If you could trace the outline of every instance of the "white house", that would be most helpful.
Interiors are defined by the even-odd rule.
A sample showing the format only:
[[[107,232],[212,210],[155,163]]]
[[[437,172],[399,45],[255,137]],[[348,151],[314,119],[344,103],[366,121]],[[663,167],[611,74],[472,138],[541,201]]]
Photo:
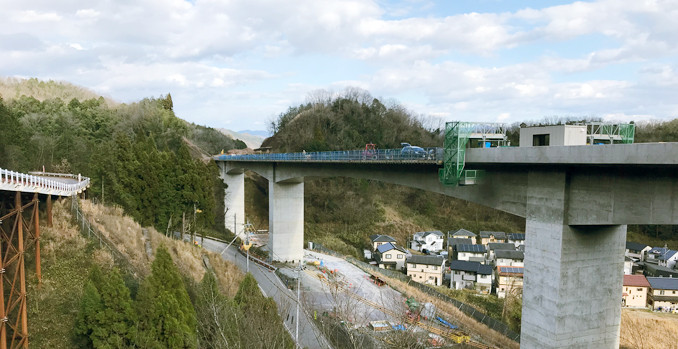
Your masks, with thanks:
[[[653,248],[650,246],[645,244],[633,242],[626,242],[626,246],[625,255],[630,258],[634,259],[637,261],[645,261],[647,252],[648,252]]]
[[[480,292],[488,294],[491,292],[492,284],[492,267],[478,262],[456,260],[451,262],[450,261],[451,279],[450,288],[457,289],[474,289]]]
[[[463,245],[457,245],[455,250],[453,259],[463,261],[472,261],[481,263],[485,263],[485,259],[486,249],[484,245]]]
[[[648,263],[656,264],[666,267],[670,269],[674,267],[678,260],[678,251],[668,249],[666,246],[662,248],[660,247],[655,247],[648,251],[646,261]]]
[[[520,251],[510,250],[496,250],[494,256],[495,258],[494,262],[496,266],[507,266],[524,267],[524,252]]]
[[[508,235],[508,243],[513,243],[515,246],[517,248],[525,243],[525,234],[523,233],[511,233],[509,234]]]
[[[668,250],[664,255],[658,258],[659,262],[658,265],[660,266],[664,266],[672,270],[678,261],[678,251],[672,250]]]
[[[415,233],[411,242],[411,248],[418,251],[425,251],[437,252],[443,250],[444,234],[440,231],[428,231],[426,232],[419,232]]]
[[[508,251],[515,251],[515,245],[511,243],[488,243],[488,246],[486,256],[486,263],[484,264],[493,264],[495,259],[495,255],[497,251],[501,250]],[[495,264],[498,265],[500,264]]]

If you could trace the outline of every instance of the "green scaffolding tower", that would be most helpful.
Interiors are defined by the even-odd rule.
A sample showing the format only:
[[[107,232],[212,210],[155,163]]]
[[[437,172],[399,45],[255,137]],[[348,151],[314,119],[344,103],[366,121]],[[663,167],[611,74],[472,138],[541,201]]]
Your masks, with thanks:
[[[471,185],[483,172],[479,170],[465,170],[465,155],[467,146],[478,146],[482,148],[488,148],[506,145],[506,129],[504,124],[488,123],[464,122],[455,121],[446,123],[443,154],[443,167],[439,171],[439,178],[442,183],[447,186],[453,186],[466,183]],[[468,144],[471,139],[478,142],[478,144]]]
[[[635,124],[631,123],[626,124],[620,123],[608,123],[592,122],[587,124],[588,142],[590,144],[599,144],[597,143],[612,144],[618,143],[625,144],[633,144],[635,133]]]

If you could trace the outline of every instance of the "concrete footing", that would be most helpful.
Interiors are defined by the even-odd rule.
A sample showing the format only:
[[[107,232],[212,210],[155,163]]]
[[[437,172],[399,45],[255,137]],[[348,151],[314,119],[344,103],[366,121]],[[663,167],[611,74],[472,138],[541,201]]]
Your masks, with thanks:
[[[521,348],[618,348],[621,316],[621,294],[623,279],[623,266],[626,235],[626,225],[587,225],[569,226],[566,220],[569,203],[567,174],[563,171],[529,172],[528,177],[525,261],[521,339]]]
[[[284,182],[276,183],[273,181],[269,181],[269,250],[270,256],[273,260],[287,262],[299,262],[303,257],[304,221],[304,185],[303,181],[293,182]]]

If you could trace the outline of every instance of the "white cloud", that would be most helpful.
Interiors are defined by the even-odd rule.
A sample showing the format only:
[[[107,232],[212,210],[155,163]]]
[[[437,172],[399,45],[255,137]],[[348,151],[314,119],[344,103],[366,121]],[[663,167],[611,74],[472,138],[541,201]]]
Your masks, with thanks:
[[[616,1],[602,0],[511,12],[463,13],[425,13],[433,5],[428,1],[383,2],[354,0],[226,1],[141,0],[136,2],[90,1],[84,9],[80,1],[25,0],[3,4],[6,20],[0,22],[0,75],[23,75],[72,81],[127,101],[172,92],[178,110],[190,118],[198,115],[216,123],[259,122],[286,109],[291,104],[302,102],[308,92],[318,89],[340,90],[350,85],[368,90],[375,96],[395,97],[416,113],[491,121],[499,118],[509,121],[555,114],[620,115],[670,117],[677,114],[678,69],[675,63],[678,53],[678,8],[673,0]],[[632,71],[622,77],[605,70],[612,67],[627,67]],[[589,43],[589,49],[578,49],[578,42]]]

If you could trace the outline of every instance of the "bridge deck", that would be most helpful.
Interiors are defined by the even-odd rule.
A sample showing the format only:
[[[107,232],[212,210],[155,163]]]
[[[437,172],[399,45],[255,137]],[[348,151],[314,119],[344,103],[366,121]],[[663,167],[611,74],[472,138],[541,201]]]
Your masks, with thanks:
[[[86,177],[78,177],[77,175],[33,172],[32,174],[26,174],[12,171],[0,168],[0,190],[7,191],[24,192],[65,196],[71,196],[79,193],[85,190],[90,185],[90,179]]]

